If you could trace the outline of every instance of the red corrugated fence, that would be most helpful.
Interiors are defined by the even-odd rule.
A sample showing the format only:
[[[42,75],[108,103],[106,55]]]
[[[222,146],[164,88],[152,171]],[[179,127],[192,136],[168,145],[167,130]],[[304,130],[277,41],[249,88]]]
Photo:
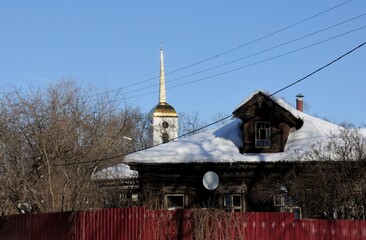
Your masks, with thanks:
[[[0,239],[13,240],[48,240],[96,240],[139,239],[143,240],[168,239],[185,239],[189,240],[208,239],[217,239],[284,240],[307,240],[311,239],[322,240],[344,239],[351,240],[357,240],[366,239],[366,221],[354,220],[336,220],[294,219],[293,213],[226,213],[210,210],[176,211],[152,211],[141,208],[121,208],[117,209],[106,209],[87,211],[40,214],[28,214],[0,217]]]

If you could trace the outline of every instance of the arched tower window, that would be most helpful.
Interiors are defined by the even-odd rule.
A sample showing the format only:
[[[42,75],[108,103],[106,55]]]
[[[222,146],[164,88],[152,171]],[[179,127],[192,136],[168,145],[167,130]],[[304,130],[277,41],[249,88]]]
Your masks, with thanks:
[[[169,134],[167,133],[163,133],[162,135],[162,139],[163,143],[165,143],[169,142],[170,138],[169,140]]]

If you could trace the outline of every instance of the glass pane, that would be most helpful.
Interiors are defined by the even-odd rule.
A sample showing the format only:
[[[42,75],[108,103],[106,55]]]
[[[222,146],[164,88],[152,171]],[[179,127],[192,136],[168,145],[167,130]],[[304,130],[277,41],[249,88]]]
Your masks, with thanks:
[[[239,206],[240,208],[241,204],[241,196],[235,196],[231,197],[233,198],[233,206],[235,207]]]
[[[182,196],[169,196],[167,197],[168,201],[168,207],[184,207],[184,197]]]
[[[224,202],[224,206],[228,207],[232,207],[232,200],[231,196],[225,196]]]
[[[300,219],[301,217],[301,212],[299,208],[294,208],[293,211],[295,220],[296,219]]]
[[[267,139],[267,133],[266,129],[260,129],[259,139],[264,140],[262,139]]]

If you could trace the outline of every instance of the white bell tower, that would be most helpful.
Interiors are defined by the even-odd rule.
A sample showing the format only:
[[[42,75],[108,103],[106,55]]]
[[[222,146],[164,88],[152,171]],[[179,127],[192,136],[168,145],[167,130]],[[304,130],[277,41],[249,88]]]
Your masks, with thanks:
[[[165,76],[164,71],[164,62],[163,51],[161,48],[160,53],[160,73],[159,96],[159,103],[151,111],[149,115],[150,119],[150,141],[151,141],[150,145],[154,146],[174,140],[178,137],[178,116],[174,108],[166,102]]]

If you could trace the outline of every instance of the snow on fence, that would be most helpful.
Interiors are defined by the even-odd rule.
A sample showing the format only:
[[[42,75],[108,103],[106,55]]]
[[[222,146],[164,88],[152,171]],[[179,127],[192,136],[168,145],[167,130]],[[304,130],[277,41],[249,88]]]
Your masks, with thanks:
[[[217,210],[201,209],[185,211],[153,211],[142,208],[122,208],[118,209],[106,209],[87,211],[40,214],[29,214],[0,217],[0,239],[13,240],[36,240],[40,239],[61,240],[96,240],[139,239],[143,240],[162,239],[185,239],[189,240],[208,239],[234,239],[267,240],[272,239],[291,240],[295,239],[302,240],[314,239],[318,240],[343,239],[351,240],[366,239],[366,221],[354,220],[336,220],[294,219],[293,213],[225,213]]]

